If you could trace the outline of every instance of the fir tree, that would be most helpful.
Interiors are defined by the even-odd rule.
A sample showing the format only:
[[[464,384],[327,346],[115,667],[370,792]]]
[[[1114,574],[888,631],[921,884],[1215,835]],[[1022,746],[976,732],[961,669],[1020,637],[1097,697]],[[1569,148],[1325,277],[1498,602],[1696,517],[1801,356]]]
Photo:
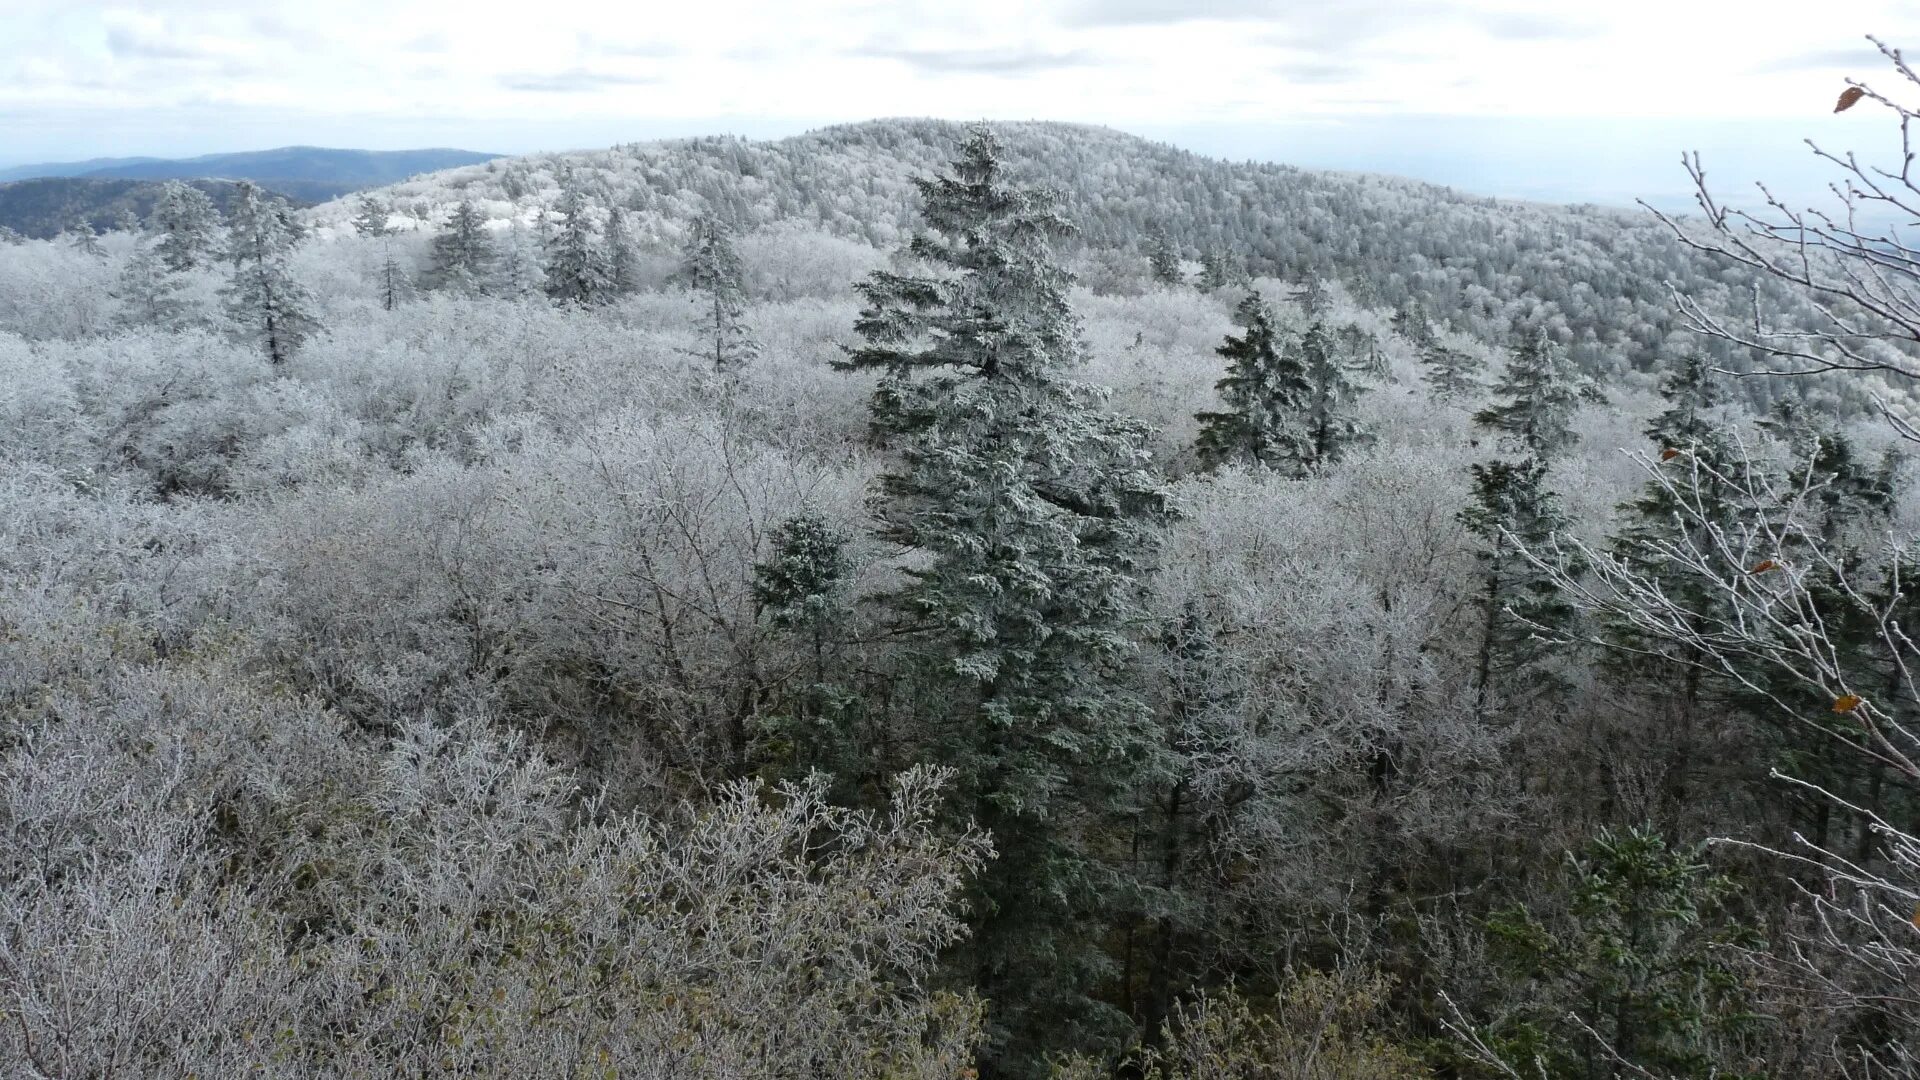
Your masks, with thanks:
[[[1431,395],[1438,401],[1453,402],[1478,395],[1484,388],[1477,377],[1485,370],[1485,360],[1472,352],[1450,347],[1433,340],[1421,348],[1421,363]]]
[[[638,254],[634,246],[626,213],[617,205],[610,209],[606,229],[606,239],[611,290],[614,296],[630,296],[640,290]]]
[[[288,260],[297,238],[283,203],[267,197],[252,183],[242,180],[238,183],[229,230],[228,257],[232,265],[231,277],[222,291],[229,317],[242,335],[255,341],[273,366],[282,366],[318,327],[311,311],[313,301],[309,292],[292,277]]]
[[[544,272],[538,255],[539,242],[519,220],[515,219],[510,223],[500,244],[494,279],[490,288],[493,293],[510,298],[519,298],[533,295],[541,291],[544,280]]]
[[[168,271],[180,272],[213,262],[219,250],[220,216],[211,198],[198,189],[179,181],[167,181],[151,213],[151,231],[158,235],[158,251]]]
[[[1487,922],[1494,955],[1521,984],[1529,1004],[1504,1019],[1487,1040],[1532,1075],[1569,1078],[1647,1076],[1693,1080],[1756,1080],[1765,1074],[1742,1039],[1762,1021],[1749,1007],[1748,983],[1736,965],[1739,952],[1762,945],[1758,932],[1733,916],[1738,884],[1708,867],[1698,849],[1671,848],[1651,826],[1619,832],[1603,831],[1577,854],[1569,852],[1564,873],[1569,910],[1543,917],[1518,906],[1498,912]]]
[[[178,278],[167,271],[158,250],[144,241],[137,240],[119,277],[113,295],[118,304],[115,320],[122,327],[153,327],[169,330],[179,329],[187,323],[187,304],[180,295],[182,284]]]
[[[434,288],[464,296],[482,295],[490,280],[495,257],[494,245],[485,227],[485,219],[470,200],[463,200],[454,208],[445,228],[434,237],[430,251],[429,278]]]
[[[1546,465],[1534,458],[1517,462],[1497,461],[1469,466],[1473,477],[1473,501],[1459,516],[1463,524],[1483,542],[1477,556],[1481,566],[1482,585],[1475,604],[1480,608],[1481,638],[1477,651],[1475,684],[1477,707],[1486,710],[1496,680],[1518,687],[1523,681],[1512,678],[1542,655],[1531,624],[1552,627],[1566,624],[1573,610],[1547,576],[1527,558],[1525,552],[1543,553],[1553,534],[1564,526],[1555,495],[1545,484]],[[1553,687],[1553,683],[1534,677],[1520,696],[1534,696]]]
[[[106,258],[106,253],[99,241],[98,234],[89,220],[81,219],[65,232],[69,246],[85,254],[98,258]]]
[[[1152,279],[1159,284],[1171,286],[1185,285],[1186,280],[1179,253],[1164,228],[1156,228],[1148,239],[1147,256]]]
[[[1304,422],[1310,455],[1308,465],[1315,468],[1338,461],[1349,449],[1369,442],[1371,437],[1353,413],[1353,404],[1365,390],[1353,380],[1337,345],[1322,323],[1315,322],[1302,338],[1299,349],[1307,381],[1312,389]]]
[[[1338,344],[1347,366],[1357,377],[1376,382],[1390,381],[1391,372],[1386,354],[1373,334],[1353,323],[1341,327],[1337,333]]]
[[[1244,282],[1246,276],[1244,271],[1226,249],[1217,245],[1207,249],[1201,256],[1201,269],[1198,287],[1205,292],[1215,292]]]
[[[1309,277],[1292,298],[1309,321],[1319,321],[1332,307],[1332,298],[1324,283],[1317,277]]]
[[[725,372],[752,358],[758,351],[745,326],[745,293],[744,270],[732,243],[732,231],[724,220],[709,212],[694,220],[684,249],[679,279],[700,297],[700,332],[707,345],[702,354],[711,361],[716,372]]]
[[[878,271],[860,286],[868,304],[857,325],[866,343],[850,351],[845,366],[888,373],[874,401],[875,428],[898,442],[901,465],[884,479],[883,536],[923,555],[895,602],[902,621],[927,635],[918,657],[924,746],[913,751],[957,769],[962,814],[990,828],[999,857],[979,880],[969,974],[994,1007],[986,1063],[1001,1075],[1043,1076],[1042,1051],[1115,1046],[1127,1028],[1123,1016],[1093,996],[1112,968],[1102,946],[1108,915],[1125,902],[1124,871],[1101,862],[1095,847],[1134,813],[1143,771],[1156,759],[1148,712],[1122,672],[1140,574],[1152,555],[1163,498],[1147,469],[1140,425],[1105,412],[1098,392],[1067,377],[1082,358],[1078,326],[1065,297],[1070,278],[1054,259],[1052,241],[1069,230],[1047,194],[1007,184],[992,131],[975,127],[947,176],[917,180],[929,228],[911,242],[911,254],[946,271],[926,278]]]
[[[1398,307],[1391,321],[1392,329],[1403,338],[1418,347],[1424,348],[1435,342],[1434,330],[1423,304],[1417,299],[1413,299]]]
[[[1527,336],[1521,346],[1515,349],[1506,370],[1492,390],[1501,399],[1473,415],[1474,424],[1498,432],[1509,445],[1541,459],[1550,458],[1572,446],[1577,438],[1572,429],[1573,418],[1581,403],[1605,401],[1588,378],[1576,369],[1564,351],[1552,342],[1543,328]]]
[[[547,261],[544,290],[550,298],[562,304],[591,305],[604,302],[611,296],[612,280],[606,250],[593,225],[586,194],[570,172],[563,180],[561,197],[556,207],[559,221],[547,244]]]
[[[362,195],[352,222],[353,228],[359,236],[369,238],[382,238],[387,236],[393,231],[389,225],[391,211],[388,206],[374,195]]]
[[[1277,341],[1272,312],[1257,291],[1246,296],[1236,311],[1236,321],[1246,329],[1241,337],[1229,336],[1215,351],[1229,362],[1228,372],[1216,387],[1227,409],[1221,412],[1203,412],[1196,415],[1202,426],[1195,449],[1203,465],[1210,468],[1231,463],[1266,465],[1296,477],[1305,475],[1315,460],[1308,420],[1316,391],[1298,351]]]

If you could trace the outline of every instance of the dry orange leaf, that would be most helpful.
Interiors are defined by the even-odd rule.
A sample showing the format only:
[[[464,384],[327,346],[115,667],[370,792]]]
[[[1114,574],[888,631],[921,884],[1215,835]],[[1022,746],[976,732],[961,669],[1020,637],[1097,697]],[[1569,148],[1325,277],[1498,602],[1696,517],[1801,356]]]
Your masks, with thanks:
[[[1913,924],[1917,927],[1920,927],[1920,907],[1916,907],[1912,920]]]
[[[1680,454],[1680,450],[1670,447],[1662,450],[1660,456],[1661,461],[1669,461],[1676,457]]]
[[[1847,694],[1836,698],[1831,710],[1836,713],[1850,713],[1859,707],[1862,703],[1862,698],[1857,695]]]
[[[1750,574],[1758,574],[1779,568],[1779,564],[1774,559],[1765,559],[1750,569]]]
[[[1848,88],[1840,94],[1838,101],[1833,111],[1836,113],[1844,111],[1854,105],[1865,95],[1865,90],[1856,86]]]

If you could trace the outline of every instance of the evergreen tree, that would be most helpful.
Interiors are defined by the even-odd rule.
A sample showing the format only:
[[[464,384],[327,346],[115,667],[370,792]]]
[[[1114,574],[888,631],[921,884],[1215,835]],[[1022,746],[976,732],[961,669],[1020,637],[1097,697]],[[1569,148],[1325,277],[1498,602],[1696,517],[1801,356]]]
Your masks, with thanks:
[[[297,240],[286,207],[280,200],[268,198],[252,182],[238,182],[227,249],[232,268],[230,279],[222,291],[228,315],[240,334],[257,342],[272,365],[280,366],[319,328],[311,312],[313,297],[291,274],[288,258]]]
[[[1186,280],[1179,253],[1164,228],[1156,228],[1149,238],[1147,254],[1152,279],[1159,284],[1171,286],[1185,285]]]
[[[1543,554],[1554,532],[1565,526],[1555,495],[1545,484],[1546,466],[1535,458],[1517,462],[1497,461],[1469,466],[1473,477],[1473,501],[1460,515],[1461,522],[1484,543],[1477,555],[1481,568],[1482,584],[1476,602],[1481,617],[1481,639],[1477,650],[1475,682],[1477,707],[1486,710],[1495,681],[1516,685],[1522,681],[1511,678],[1539,658],[1541,650],[1530,624],[1553,627],[1566,624],[1573,610],[1546,575],[1524,555],[1525,550]],[[1514,696],[1536,696],[1554,685],[1536,677],[1525,684],[1526,693]]]
[[[179,279],[167,271],[159,253],[145,241],[137,239],[112,294],[119,305],[115,318],[116,324],[125,327],[154,327],[169,330],[179,329],[187,323],[187,304],[180,295],[182,285]]]
[[[708,344],[703,353],[717,372],[725,372],[752,358],[758,351],[745,326],[745,293],[744,270],[733,246],[731,230],[724,220],[709,212],[694,220],[683,253],[680,280],[691,290],[701,295],[700,333]]]
[[[1306,377],[1311,389],[1305,423],[1310,455],[1309,467],[1318,467],[1338,461],[1350,448],[1370,442],[1371,436],[1353,414],[1353,404],[1366,389],[1354,382],[1333,338],[1322,323],[1315,322],[1302,338],[1299,349]]]
[[[1203,252],[1201,259],[1201,270],[1198,285],[1202,291],[1213,292],[1244,282],[1246,278],[1245,272],[1226,249],[1216,245]]]
[[[494,279],[490,287],[494,294],[512,298],[531,296],[541,291],[544,280],[544,271],[540,262],[538,241],[517,218],[510,223],[500,244]]]
[[[1083,348],[1051,244],[1069,229],[1048,194],[1008,184],[991,130],[975,127],[947,176],[917,180],[929,228],[911,242],[911,254],[946,271],[935,277],[876,272],[860,287],[868,303],[856,326],[866,343],[850,351],[844,366],[888,373],[873,405],[875,428],[899,444],[901,465],[884,479],[883,536],[924,555],[894,603],[903,621],[926,634],[917,659],[920,745],[911,752],[956,768],[962,813],[990,829],[999,856],[978,882],[968,976],[994,1006],[985,1062],[991,1074],[1043,1076],[1042,1051],[1118,1047],[1126,1019],[1093,995],[1112,967],[1102,947],[1109,917],[1125,900],[1125,871],[1102,862],[1098,848],[1133,815],[1144,772],[1156,759],[1148,712],[1122,671],[1140,574],[1152,556],[1164,499],[1146,468],[1142,426],[1104,411],[1100,392],[1067,378]]]
[[[66,233],[69,245],[76,250],[97,258],[106,258],[106,253],[99,241],[98,235],[90,221],[81,218]]]
[[[1403,338],[1418,347],[1424,348],[1435,343],[1435,333],[1423,304],[1416,298],[1406,302],[1397,309],[1391,321],[1392,329]]]
[[[1473,415],[1475,424],[1496,431],[1515,448],[1545,460],[1569,448],[1576,441],[1571,422],[1581,402],[1604,402],[1604,398],[1542,328],[1527,336],[1521,346],[1514,350],[1507,368],[1492,390],[1501,399]]]
[[[151,213],[150,228],[159,237],[158,251],[168,271],[180,272],[213,262],[219,250],[220,215],[211,198],[198,189],[179,181],[167,181]]]
[[[1861,461],[1852,441],[1829,422],[1818,418],[1792,398],[1777,401],[1759,426],[1785,445],[1794,459],[1786,477],[1788,487],[1809,493],[1814,511],[1819,515],[1821,537],[1830,546],[1838,543],[1847,526],[1856,520],[1884,518],[1891,511],[1896,460],[1891,454],[1875,466]]]
[[[1358,377],[1375,382],[1387,382],[1391,376],[1388,359],[1378,340],[1374,335],[1355,324],[1348,324],[1341,327],[1337,333],[1338,346],[1345,359],[1346,366]]]
[[[560,219],[547,244],[547,261],[544,290],[551,299],[563,304],[590,305],[604,302],[611,295],[612,277],[605,248],[593,225],[586,194],[574,176],[569,172],[563,179],[561,197],[555,209]]]
[[[1477,376],[1486,369],[1484,359],[1470,352],[1449,347],[1435,340],[1421,348],[1421,362],[1430,393],[1437,401],[1452,402],[1478,395],[1484,389]]]
[[[628,219],[624,210],[617,205],[610,209],[606,228],[607,248],[611,291],[614,296],[630,296],[640,290],[638,257],[629,229]]]
[[[382,238],[387,236],[393,231],[389,225],[391,211],[385,203],[372,194],[361,196],[352,224],[357,235],[368,238]]]
[[[1522,985],[1526,1004],[1492,1031],[1490,1040],[1513,1063],[1550,1080],[1657,1076],[1677,1080],[1757,1080],[1767,1074],[1742,1041],[1761,1021],[1750,1008],[1735,949],[1760,946],[1759,934],[1732,915],[1737,883],[1707,866],[1698,849],[1671,848],[1651,826],[1616,833],[1604,830],[1578,854],[1569,853],[1565,869],[1567,911],[1541,916],[1520,907],[1498,912],[1487,922],[1496,957]]]
[[[1309,321],[1318,322],[1332,307],[1332,298],[1324,283],[1316,276],[1309,276],[1293,298]]]
[[[1305,475],[1315,460],[1308,420],[1316,390],[1298,350],[1277,341],[1272,312],[1258,292],[1250,293],[1236,309],[1236,321],[1246,329],[1241,337],[1228,336],[1216,352],[1229,361],[1228,373],[1216,386],[1227,411],[1198,413],[1196,417],[1202,424],[1195,449],[1203,465],[1209,468],[1231,463],[1265,465],[1296,477]]]
[[[434,237],[430,251],[429,278],[434,288],[464,296],[481,295],[489,282],[496,254],[493,243],[485,227],[485,219],[470,200],[463,200],[454,208],[445,228]]]

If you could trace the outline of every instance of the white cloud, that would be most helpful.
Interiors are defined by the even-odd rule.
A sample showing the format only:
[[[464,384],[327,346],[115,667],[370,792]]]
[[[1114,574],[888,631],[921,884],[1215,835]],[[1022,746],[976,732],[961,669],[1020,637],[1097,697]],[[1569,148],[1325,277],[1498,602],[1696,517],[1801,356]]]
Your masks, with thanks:
[[[520,0],[341,0],[323,7],[286,0],[9,0],[8,32],[0,45],[0,116],[41,132],[45,116],[82,114],[123,119],[193,107],[311,121],[352,116],[374,128],[410,126],[421,116],[457,118],[466,129],[529,132],[537,121],[620,121],[641,128],[734,114],[776,124],[906,114],[1061,118],[1130,126],[1209,122],[1253,124],[1411,113],[1483,117],[1752,117],[1820,114],[1846,73],[1877,77],[1886,69],[1859,35],[1869,30],[1920,47],[1920,9],[1905,0],[1865,0],[1811,28],[1803,0],[1728,2],[1625,0],[1568,13],[1517,0],[979,0],[966,6],[927,0],[704,1],[691,4],[582,3],[530,9]]]

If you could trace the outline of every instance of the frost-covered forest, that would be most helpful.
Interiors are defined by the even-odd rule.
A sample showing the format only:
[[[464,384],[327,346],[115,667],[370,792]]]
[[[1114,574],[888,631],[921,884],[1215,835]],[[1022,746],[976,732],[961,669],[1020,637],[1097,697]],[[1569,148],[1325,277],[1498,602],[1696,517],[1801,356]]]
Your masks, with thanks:
[[[486,162],[299,211],[242,182],[223,214],[199,188],[171,183],[143,222],[0,246],[0,1062],[6,1076],[1176,1078],[1920,1077],[1920,771],[1908,538],[1920,521],[1909,455],[1920,318],[1913,249],[1831,219],[1647,214],[1486,200],[1407,181],[1214,161],[1098,128],[877,121],[770,143],[705,138]],[[1916,214],[1913,188],[1856,172],[1863,208]]]

